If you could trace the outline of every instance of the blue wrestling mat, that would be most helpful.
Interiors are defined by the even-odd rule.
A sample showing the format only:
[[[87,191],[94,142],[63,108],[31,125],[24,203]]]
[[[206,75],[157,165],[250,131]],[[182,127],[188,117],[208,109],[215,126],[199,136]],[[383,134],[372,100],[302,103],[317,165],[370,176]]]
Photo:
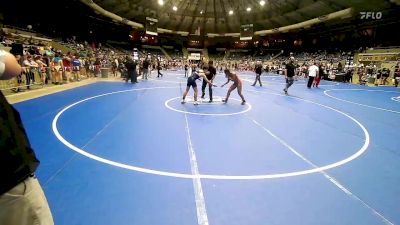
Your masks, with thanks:
[[[312,225],[345,224],[359,225],[400,224],[400,143],[398,138],[400,130],[400,101],[396,101],[400,90],[390,87],[369,87],[322,81],[319,89],[307,89],[305,80],[297,80],[289,90],[289,97],[282,92],[285,82],[282,76],[262,75],[263,87],[252,87],[255,76],[252,72],[239,73],[244,83],[243,93],[247,103],[243,106],[235,90],[227,104],[221,103],[229,86],[214,88],[214,103],[208,103],[208,95],[196,107],[193,103],[193,89],[189,92],[187,104],[179,103],[186,84],[183,71],[168,71],[163,78],[154,78],[134,84],[122,82],[101,82],[15,104],[21,114],[32,144],[41,162],[38,175],[47,197],[57,225],[270,225]],[[217,74],[216,84],[220,87],[226,80],[224,74]],[[197,85],[201,94],[201,81]]]

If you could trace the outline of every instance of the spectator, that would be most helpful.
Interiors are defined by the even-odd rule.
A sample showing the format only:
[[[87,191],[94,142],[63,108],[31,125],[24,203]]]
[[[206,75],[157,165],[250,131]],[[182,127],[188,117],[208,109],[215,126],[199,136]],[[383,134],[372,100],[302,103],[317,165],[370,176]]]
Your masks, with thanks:
[[[52,62],[52,68],[54,75],[52,82],[55,84],[61,84],[62,82],[62,72],[64,68],[62,59],[61,54],[62,53],[57,53]]]
[[[75,81],[80,81],[80,72],[81,62],[78,57],[79,56],[72,56],[71,62],[72,64],[73,70],[72,68],[72,73]]]
[[[128,73],[126,78],[126,82],[129,82],[127,81],[131,80],[131,83],[138,83],[137,80],[137,76],[136,69],[137,63],[129,56],[127,56],[125,65],[127,69],[127,73]]]
[[[261,79],[262,70],[262,66],[261,62],[257,62],[255,69],[256,77],[254,83],[253,82],[252,86],[255,86],[257,82],[258,81],[260,85],[260,87],[262,86]]]
[[[324,77],[324,70],[321,63],[318,68],[319,73],[318,74],[315,79],[312,86],[318,88],[318,86],[322,77]]]
[[[161,77],[160,76],[162,77],[164,75],[160,72],[162,69],[162,68],[159,60],[157,60],[157,77]]]
[[[48,84],[49,81],[52,80],[51,65],[51,59],[50,57],[46,52],[45,56],[44,56],[42,61],[47,65],[45,68],[45,72],[46,76],[45,80],[45,84]]]
[[[148,59],[146,58],[143,62],[143,79],[146,79],[147,81],[149,73],[149,69],[150,63]]]
[[[30,55],[26,55],[25,58],[24,62],[23,60],[23,65],[25,68],[26,81],[27,89],[30,89],[30,86],[33,85],[35,81],[34,73],[36,68],[38,68],[38,64],[32,60],[32,56]],[[31,83],[32,81],[32,84]]]
[[[294,80],[296,66],[294,64],[294,57],[290,57],[289,63],[286,64],[286,70],[285,68],[284,72],[286,79],[286,86],[283,90],[287,96],[288,93],[288,90],[291,85],[293,84]]]
[[[309,78],[308,82],[307,87],[310,89],[315,77],[317,77],[319,74],[319,68],[314,64],[316,64],[314,60],[312,64],[308,69],[308,74]]]
[[[63,69],[65,78],[66,79],[68,83],[69,82],[71,78],[72,64],[72,57],[70,52],[68,52],[66,56],[65,54],[62,60],[63,65],[64,67],[64,71]]]
[[[394,77],[394,81],[395,87],[399,87],[398,86],[400,79],[400,70],[399,65],[400,63],[399,63],[395,66]]]
[[[43,84],[47,83],[46,80],[46,70],[47,64],[43,62],[42,56],[41,55],[37,55],[36,57],[35,55],[35,62],[38,66],[37,70],[42,83]]]
[[[383,68],[382,73],[382,79],[383,77],[382,85],[386,85],[387,84],[387,80],[390,74],[390,70],[387,68]]]
[[[351,83],[352,81],[352,79],[353,69],[349,68],[346,72],[345,78],[345,82],[347,82]]]

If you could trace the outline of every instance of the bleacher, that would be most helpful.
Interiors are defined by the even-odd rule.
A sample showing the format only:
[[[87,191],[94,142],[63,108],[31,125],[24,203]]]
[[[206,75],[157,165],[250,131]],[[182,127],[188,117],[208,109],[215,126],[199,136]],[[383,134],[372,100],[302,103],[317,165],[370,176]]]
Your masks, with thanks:
[[[183,59],[183,54],[181,50],[173,48],[172,49],[170,48],[166,48],[168,47],[164,46],[165,51],[167,52],[172,59],[176,59],[180,60]]]

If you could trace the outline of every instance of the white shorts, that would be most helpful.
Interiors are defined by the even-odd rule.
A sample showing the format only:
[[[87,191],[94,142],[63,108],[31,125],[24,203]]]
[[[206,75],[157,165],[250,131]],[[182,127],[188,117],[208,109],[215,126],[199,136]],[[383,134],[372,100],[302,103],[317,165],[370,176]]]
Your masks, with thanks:
[[[47,200],[41,187],[37,179],[38,178],[30,177],[25,180],[17,185],[13,188],[7,192],[0,196],[0,220],[1,224],[24,225],[40,224],[41,225],[54,225],[52,216]]]

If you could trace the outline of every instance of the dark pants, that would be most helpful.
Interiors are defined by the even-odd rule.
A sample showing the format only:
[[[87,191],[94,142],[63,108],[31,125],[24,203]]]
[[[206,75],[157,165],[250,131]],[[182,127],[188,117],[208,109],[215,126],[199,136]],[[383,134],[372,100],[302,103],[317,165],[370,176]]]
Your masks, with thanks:
[[[309,76],[309,78],[307,86],[309,88],[311,88],[313,82],[315,77]]]
[[[352,79],[352,75],[350,74],[351,75],[346,75],[346,77],[345,82],[349,82],[350,83]]]
[[[207,85],[207,83],[209,87],[209,91],[210,101],[212,101],[212,85],[209,84],[204,80],[203,79],[202,88],[202,98],[204,98],[205,94],[205,90]]]
[[[385,85],[388,83],[387,78],[388,80],[388,76],[383,76],[383,81],[382,81],[384,86]]]
[[[45,84],[49,84],[47,83],[52,80],[52,73],[51,68],[46,68],[46,77]]]
[[[160,72],[162,70],[158,69],[158,76],[156,77],[162,76],[164,75]]]
[[[31,71],[25,73],[26,79],[26,84],[28,89],[30,89],[30,86],[33,85],[35,81],[34,77],[34,73]],[[31,83],[32,80],[32,84]]]
[[[130,79],[131,81],[131,83],[135,83],[137,82],[137,78],[136,71],[134,70],[128,70],[127,75],[126,81],[127,83]]]
[[[253,84],[251,85],[254,86],[255,86],[257,82],[258,81],[260,85],[261,86],[262,86],[261,79],[260,80],[261,74],[257,74],[256,72],[256,78]]]
[[[286,80],[286,85],[284,90],[287,92],[289,87],[294,83],[294,78],[292,77],[288,77]]]

